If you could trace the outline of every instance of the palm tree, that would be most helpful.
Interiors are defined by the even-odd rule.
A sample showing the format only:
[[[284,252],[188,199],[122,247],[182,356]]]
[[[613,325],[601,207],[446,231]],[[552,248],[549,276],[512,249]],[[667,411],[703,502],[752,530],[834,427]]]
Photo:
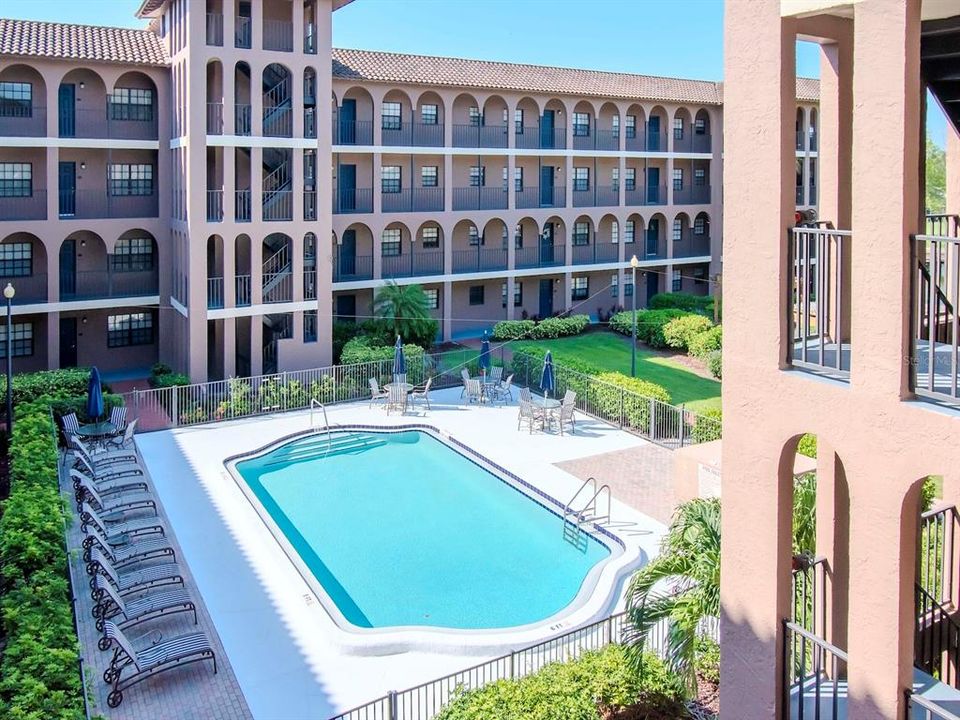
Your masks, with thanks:
[[[720,609],[720,580],[721,516],[719,499],[693,499],[678,507],[662,544],[661,553],[650,563],[635,574],[627,591],[627,610],[631,625],[626,642],[631,660],[638,672],[642,673],[643,651],[649,634],[658,621],[669,619],[667,663],[671,670],[686,682],[692,692],[696,686],[696,669],[695,665],[698,628],[704,617],[718,617]],[[661,584],[669,585],[665,590],[654,588]]]
[[[428,299],[420,285],[399,285],[391,280],[377,291],[373,306],[375,314],[392,326],[393,333],[402,337],[405,342],[421,345],[428,348],[434,341],[438,327],[437,321],[430,316]]]

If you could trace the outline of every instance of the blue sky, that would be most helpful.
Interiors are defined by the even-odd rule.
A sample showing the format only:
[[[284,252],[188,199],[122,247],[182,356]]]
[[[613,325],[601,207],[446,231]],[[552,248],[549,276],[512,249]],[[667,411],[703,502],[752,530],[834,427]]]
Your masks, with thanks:
[[[553,65],[718,80],[722,79],[723,40],[722,36],[723,0],[674,0],[665,3],[648,0],[592,0],[588,3],[577,3],[572,0],[485,0],[479,3],[462,0],[358,0],[334,14],[334,42],[337,46]],[[143,25],[133,16],[142,0],[1,0],[0,15],[7,17],[138,27]],[[798,74],[814,77],[818,76],[818,54],[815,45],[798,45]],[[939,109],[931,102],[930,129],[935,141],[943,145],[944,121]]]

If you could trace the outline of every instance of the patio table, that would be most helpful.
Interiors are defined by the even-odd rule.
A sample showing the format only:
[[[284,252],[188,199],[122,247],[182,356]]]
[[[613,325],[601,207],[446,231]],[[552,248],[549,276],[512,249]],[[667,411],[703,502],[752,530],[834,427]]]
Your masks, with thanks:
[[[544,424],[544,429],[548,426],[553,427],[553,420],[556,413],[561,407],[561,401],[555,398],[551,398],[534,394],[531,394],[531,402],[534,406],[543,410],[549,422]]]
[[[78,428],[77,433],[80,436],[87,439],[96,440],[113,436],[117,434],[117,428],[114,423],[107,421],[96,423],[90,423],[82,425]]]
[[[393,387],[400,387],[408,394],[414,389],[414,385],[410,383],[388,383],[383,386],[388,390]]]

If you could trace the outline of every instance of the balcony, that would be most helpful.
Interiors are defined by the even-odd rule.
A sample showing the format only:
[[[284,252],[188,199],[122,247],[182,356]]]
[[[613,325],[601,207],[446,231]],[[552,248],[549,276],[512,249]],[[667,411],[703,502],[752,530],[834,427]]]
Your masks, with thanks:
[[[682,205],[701,204],[709,204],[711,201],[711,187],[708,185],[695,185],[678,188],[674,188],[673,195],[673,200],[674,204]]]
[[[697,235],[687,231],[681,235],[681,240],[675,240],[673,246],[673,258],[708,257],[711,255],[711,241],[709,235],[701,234]]]
[[[383,212],[438,212],[443,210],[443,187],[429,187],[427,188],[405,188],[397,192],[381,192],[381,203]]]
[[[439,124],[425,124],[417,122],[404,123],[398,127],[385,127],[381,128],[382,145],[389,146],[440,147],[444,145],[444,133],[443,126]]]
[[[573,149],[587,151],[593,150],[608,151],[615,151],[619,150],[620,142],[618,131],[591,128],[588,134],[574,134],[573,143]]]
[[[224,307],[224,277],[210,277],[207,281],[207,309],[220,309]]]
[[[333,207],[332,212],[335,214],[354,214],[371,213],[373,210],[373,191],[369,188],[342,188],[333,192]]]
[[[273,190],[263,192],[262,209],[262,216],[264,221],[289,221],[293,219],[293,190]]]
[[[852,240],[851,231],[814,228],[794,228],[791,233],[789,268],[792,268],[791,287],[792,308],[787,312],[791,342],[788,360],[793,366],[845,381],[849,381],[850,363],[850,301],[848,259]]]
[[[460,148],[507,148],[509,127],[505,125],[500,126],[490,125],[454,124],[453,129],[453,146]]]
[[[576,265],[605,263],[614,263],[619,261],[619,243],[603,242],[601,243],[592,243],[576,244],[572,246],[572,263]]]
[[[493,210],[508,209],[508,189],[501,187],[464,187],[453,189],[453,211]]]
[[[469,273],[498,271],[507,270],[507,248],[496,249],[479,246],[475,249],[461,250],[453,250],[453,273]]]
[[[293,26],[292,22],[280,20],[264,19],[262,24],[263,36],[262,41],[264,50],[287,52],[293,52]]]
[[[413,277],[444,274],[443,250],[435,250],[413,251],[403,255],[382,257],[381,277],[386,278]]]
[[[333,282],[341,282],[371,280],[373,276],[373,257],[369,255],[362,256],[354,255],[341,255],[337,250],[333,257],[332,267],[333,271]]]
[[[268,273],[264,273],[262,277],[262,303],[269,304],[291,302],[293,298],[293,275],[289,268],[278,272]]]
[[[245,16],[235,16],[235,28],[234,47],[240,49],[251,49],[252,45],[252,18]]]
[[[12,113],[0,117],[0,137],[43,137],[47,135],[46,122],[46,111],[44,107],[33,106],[26,108],[8,108],[5,112]]]
[[[539,187],[525,187],[517,191],[516,198],[517,209],[544,208],[562,208],[566,206],[566,196],[565,187],[558,186],[537,188]]]
[[[667,197],[667,189],[665,185],[659,186],[650,186],[630,189],[626,189],[625,194],[625,204],[628,206],[643,206],[666,205]]]
[[[522,269],[563,266],[565,262],[565,247],[561,245],[553,245],[541,244],[536,246],[517,248],[515,256],[515,268]]]
[[[223,15],[219,13],[207,13],[206,18],[206,44],[210,46],[223,47]]]
[[[60,301],[71,301],[131,297],[158,295],[158,275],[156,269],[140,271],[122,272],[112,270],[94,271],[79,271],[71,275],[60,273]]]
[[[373,145],[373,125],[372,121],[346,121],[334,119],[332,130],[332,145]],[[440,145],[443,145],[442,132],[442,126],[441,131]]]
[[[305,190],[303,193],[303,219],[309,221],[314,221],[318,219],[317,192]]]
[[[237,275],[235,278],[235,289],[236,299],[235,303],[236,307],[246,307],[251,305],[251,275]]]
[[[159,216],[158,198],[155,192],[149,195],[111,195],[102,190],[77,190],[73,191],[59,191],[59,218],[64,219],[99,219],[122,218],[154,218]]]
[[[224,217],[223,202],[223,190],[207,190],[206,215],[207,222],[222,222]]]
[[[618,189],[607,186],[603,187],[595,187],[583,190],[573,189],[573,207],[615,207],[619,205],[619,193]]]
[[[13,306],[20,305],[46,303],[48,300],[47,273],[40,272],[27,276],[0,276],[0,287],[5,287],[9,283],[15,288],[15,296],[12,302]]]
[[[32,195],[25,197],[0,197],[0,221],[27,220],[45,220],[47,216],[47,194],[46,190],[33,189]]]
[[[685,132],[679,137],[674,134],[673,151],[680,153],[710,153],[712,148],[712,139],[709,134],[699,133],[695,132]]]
[[[129,106],[117,104],[118,111],[112,111],[109,102],[105,109],[76,109],[72,116],[63,115],[59,116],[59,137],[66,138],[141,140],[158,140],[158,133],[155,106],[143,106],[143,112],[150,116],[143,119],[124,119],[116,117],[117,113],[128,111]],[[141,106],[136,106],[139,113]]]
[[[252,133],[252,112],[251,105],[247,104],[235,104],[235,135],[242,136],[250,136]]]
[[[206,127],[206,131],[208,135],[223,135],[223,103],[219,102],[207,102]]]
[[[566,149],[566,128],[557,128],[524,127],[515,129],[515,146],[519,149]]]
[[[316,300],[318,296],[317,283],[317,271],[314,269],[305,269],[303,272],[303,294],[304,300]]]
[[[235,222],[251,222],[251,191],[248,189],[235,191]]]

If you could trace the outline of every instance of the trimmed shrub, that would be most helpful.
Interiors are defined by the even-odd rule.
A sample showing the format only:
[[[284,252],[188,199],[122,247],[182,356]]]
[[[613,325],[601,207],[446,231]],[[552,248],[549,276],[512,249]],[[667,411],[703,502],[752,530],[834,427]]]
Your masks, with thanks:
[[[190,385],[190,379],[186,374],[176,373],[170,373],[159,375],[152,375],[149,379],[149,385],[153,388],[160,388]]]
[[[573,315],[568,317],[549,317],[537,322],[530,320],[523,320],[501,321],[494,326],[492,336],[493,340],[549,339],[577,335],[583,332],[589,324],[589,317],[585,315]]]
[[[688,347],[689,354],[695,357],[701,358],[705,358],[713,352],[722,350],[722,325],[716,325],[697,335],[689,340]]]
[[[650,309],[678,309],[693,312],[712,317],[714,310],[714,298],[710,296],[702,296],[679,292],[659,293],[651,298],[648,304]]]
[[[722,434],[722,413],[720,409],[710,409],[696,415],[691,432],[693,440],[697,443],[713,441],[721,438]]]
[[[683,317],[692,313],[675,309],[662,309],[658,310],[643,310],[637,311],[637,338],[654,348],[666,348],[667,344],[663,332],[667,323],[676,318]],[[610,321],[610,327],[617,332],[628,336],[632,334],[632,310],[615,314]]]
[[[492,331],[492,339],[500,341],[527,339],[531,338],[533,330],[536,324],[533,320],[504,320],[496,323]]]
[[[712,376],[718,380],[722,380],[722,352],[718,350],[711,353],[707,358],[707,363],[708,369]]]
[[[89,378],[90,368],[70,368],[57,370],[18,374],[13,377],[13,404],[28,403],[42,396],[49,396],[53,398],[77,396],[86,394]],[[6,389],[6,378],[0,375],[0,395],[5,395]],[[104,392],[110,392],[109,385],[103,384]]]
[[[663,332],[665,341],[668,346],[686,352],[691,341],[713,327],[712,321],[703,316],[694,314],[682,316],[669,321],[664,327]]]

